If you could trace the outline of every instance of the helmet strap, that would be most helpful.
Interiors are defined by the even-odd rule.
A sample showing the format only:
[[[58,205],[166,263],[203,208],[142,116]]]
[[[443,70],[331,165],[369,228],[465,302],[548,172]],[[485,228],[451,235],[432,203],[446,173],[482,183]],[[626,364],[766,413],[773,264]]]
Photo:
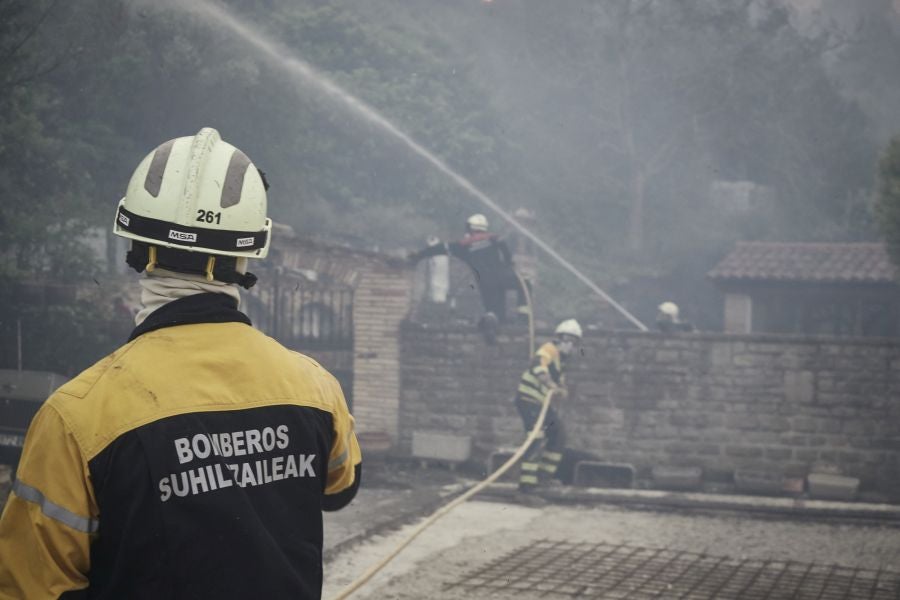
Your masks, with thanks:
[[[205,269],[205,274],[207,281],[214,281],[214,268],[216,260],[215,256],[211,255],[208,258],[207,263]]]
[[[149,246],[148,251],[148,260],[145,269],[148,273],[153,271],[157,264],[157,248],[154,246]]]
[[[126,256],[126,263],[139,274],[144,271],[151,272],[158,268],[180,273],[200,276],[209,281],[215,280],[225,283],[235,283],[246,289],[253,287],[258,279],[253,273],[240,273],[237,269],[237,257],[213,255],[155,246],[142,242],[132,241],[132,245]]]

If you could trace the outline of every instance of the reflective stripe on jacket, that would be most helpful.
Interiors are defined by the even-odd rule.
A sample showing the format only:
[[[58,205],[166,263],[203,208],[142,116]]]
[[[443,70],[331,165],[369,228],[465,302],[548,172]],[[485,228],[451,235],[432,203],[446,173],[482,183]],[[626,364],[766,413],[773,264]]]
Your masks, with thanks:
[[[172,302],[156,312],[191,308],[156,327],[146,327],[135,339],[58,389],[42,406],[29,428],[14,487],[0,521],[0,598],[198,598],[320,598],[321,589],[322,506],[330,499],[355,491],[361,457],[351,418],[338,382],[314,360],[291,351],[249,326],[245,318],[230,317],[220,303],[233,301],[221,294],[204,294]]]

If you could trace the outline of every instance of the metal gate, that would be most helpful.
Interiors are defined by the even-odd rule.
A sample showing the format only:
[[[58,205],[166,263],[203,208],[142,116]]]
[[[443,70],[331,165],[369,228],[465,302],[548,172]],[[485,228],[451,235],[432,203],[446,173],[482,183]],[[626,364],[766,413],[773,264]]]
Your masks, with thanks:
[[[353,290],[346,286],[317,281],[313,273],[282,267],[277,267],[260,273],[260,284],[251,289],[245,297],[245,311],[255,326],[287,347],[312,357],[332,373],[339,381],[352,410],[353,354]]]

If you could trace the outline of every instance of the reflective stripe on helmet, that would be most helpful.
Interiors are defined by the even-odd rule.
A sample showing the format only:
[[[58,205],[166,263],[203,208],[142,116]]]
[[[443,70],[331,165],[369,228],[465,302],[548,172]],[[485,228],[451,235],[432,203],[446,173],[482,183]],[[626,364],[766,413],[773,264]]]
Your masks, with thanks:
[[[118,211],[117,220],[119,227],[135,235],[165,244],[203,248],[228,252],[256,250],[265,247],[268,235],[268,231],[250,232],[198,228],[181,225],[137,215],[120,206]]]
[[[172,139],[159,146],[154,152],[153,158],[144,181],[144,187],[146,191],[154,197],[158,197],[161,188],[163,177],[170,154],[176,140]]]
[[[225,176],[220,203],[221,208],[227,208],[235,205],[239,203],[241,199],[244,177],[248,167],[251,163],[250,159],[240,150],[235,150],[231,157]]]

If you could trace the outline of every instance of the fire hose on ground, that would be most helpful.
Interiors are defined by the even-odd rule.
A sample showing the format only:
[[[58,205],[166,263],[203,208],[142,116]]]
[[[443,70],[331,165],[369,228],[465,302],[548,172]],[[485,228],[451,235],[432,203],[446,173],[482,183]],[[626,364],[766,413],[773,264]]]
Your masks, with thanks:
[[[452,510],[472,497],[494,482],[515,464],[524,454],[533,441],[543,434],[542,429],[554,390],[552,390],[544,397],[541,411],[535,424],[523,443],[506,462],[488,477],[457,498],[440,508],[419,525],[389,554],[378,563],[370,567],[358,578],[338,593],[332,600],[342,600],[347,598],[366,583],[392,560],[417,537],[426,529]]]
[[[524,441],[507,461],[484,480],[436,511],[420,524],[389,554],[379,562],[368,569],[354,581],[341,590],[332,600],[344,600],[364,585],[393,559],[417,537],[439,519],[461,504],[462,504],[494,482],[513,466],[524,454],[532,443],[542,435],[543,424],[555,390],[551,390],[544,397],[541,411],[533,427]],[[534,352],[534,331],[533,314],[530,294],[523,278],[515,272],[524,292],[528,308],[529,326],[529,360]]]

